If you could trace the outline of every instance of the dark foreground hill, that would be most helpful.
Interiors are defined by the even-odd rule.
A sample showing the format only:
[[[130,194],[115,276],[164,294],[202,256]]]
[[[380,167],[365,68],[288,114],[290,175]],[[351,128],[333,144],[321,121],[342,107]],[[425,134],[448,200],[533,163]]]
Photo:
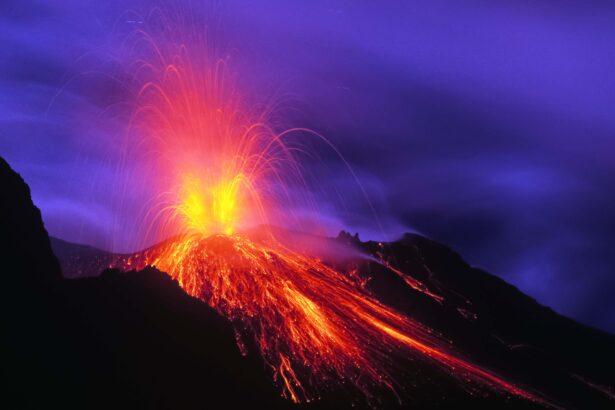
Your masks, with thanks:
[[[122,408],[139,409],[298,408],[281,398],[260,358],[255,354],[241,355],[231,325],[206,305],[186,295],[168,276],[151,268],[138,272],[106,271],[98,277],[93,269],[105,264],[114,256],[89,248],[78,248],[55,241],[53,251],[39,212],[32,203],[27,184],[0,159],[0,264],[3,274],[0,301],[3,335],[0,398],[1,408]],[[349,243],[363,252],[389,262],[389,267],[371,260],[358,263],[358,270],[372,278],[367,287],[389,304],[445,334],[471,359],[544,393],[553,402],[567,408],[613,408],[615,377],[615,337],[569,320],[544,307],[496,277],[469,267],[458,255],[443,246],[414,235],[390,244],[362,242],[346,234],[332,241]],[[470,395],[440,373],[416,362],[415,379],[409,382],[415,390],[404,406],[414,408],[536,408],[535,404],[496,395]],[[445,298],[442,304],[409,288],[390,268],[411,273]],[[344,392],[334,393],[305,408],[343,408],[348,402]],[[68,275],[86,278],[75,280],[64,279],[54,249],[58,254]],[[383,401],[383,407],[398,408],[397,401]]]

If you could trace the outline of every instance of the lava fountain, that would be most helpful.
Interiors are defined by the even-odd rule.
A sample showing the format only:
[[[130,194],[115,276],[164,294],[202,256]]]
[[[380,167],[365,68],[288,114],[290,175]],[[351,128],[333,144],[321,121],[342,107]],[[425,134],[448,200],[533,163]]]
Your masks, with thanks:
[[[286,140],[295,130],[279,131],[268,125],[269,110],[247,109],[236,88],[226,60],[209,58],[199,50],[205,44],[198,31],[183,34],[186,25],[169,23],[166,15],[165,22],[154,29],[141,29],[134,33],[134,48],[140,50],[131,67],[137,104],[128,126],[132,149],[126,149],[125,160],[137,160],[158,194],[147,205],[143,217],[143,241],[160,244],[119,260],[116,264],[125,270],[153,265],[176,280],[187,293],[205,302],[234,324],[240,349],[245,353],[247,344],[256,346],[283,395],[294,402],[307,402],[319,398],[324,391],[351,388],[363,394],[368,401],[378,400],[373,396],[383,389],[391,390],[402,401],[394,354],[407,356],[433,364],[472,389],[481,389],[541,402],[540,398],[507,380],[464,359],[451,348],[450,342],[429,328],[385,305],[365,289],[364,283],[348,272],[335,269],[316,258],[288,247],[266,228],[257,235],[245,233],[250,226],[284,225],[293,215],[292,201],[302,201],[304,206],[311,206],[309,195],[294,196],[292,186],[306,186],[298,156],[304,148]],[[405,279],[408,284],[440,301],[440,297],[415,280]]]

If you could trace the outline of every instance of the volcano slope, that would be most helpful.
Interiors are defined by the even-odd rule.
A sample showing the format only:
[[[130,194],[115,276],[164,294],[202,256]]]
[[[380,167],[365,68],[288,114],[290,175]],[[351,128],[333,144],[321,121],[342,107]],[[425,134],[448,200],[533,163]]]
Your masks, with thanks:
[[[281,396],[281,380],[272,382],[272,370],[265,365],[254,342],[247,338],[241,350],[237,344],[236,323],[231,323],[206,304],[188,295],[166,274],[149,267],[139,271],[107,270],[98,275],[102,261],[121,261],[136,255],[105,255],[103,251],[85,252],[67,242],[53,249],[26,184],[4,161],[0,161],[0,181],[2,185],[0,235],[4,281],[2,288],[3,366],[2,402],[5,408],[61,407],[66,408],[149,408],[171,409],[224,408],[298,408]],[[331,258],[326,253],[318,256],[337,269],[350,272],[364,281],[366,290],[387,305],[445,335],[466,359],[544,396],[549,403],[565,408],[613,408],[615,338],[560,316],[494,276],[472,268],[450,249],[419,236],[408,235],[393,243],[362,242],[344,232],[336,239],[320,238],[324,249],[350,248],[356,251],[345,258]],[[298,406],[308,408],[346,408],[355,407],[406,408],[545,408],[540,404],[506,394],[466,388],[447,373],[428,363],[394,356],[400,369],[401,402],[387,390],[373,392],[377,399],[367,403],[351,389],[335,388],[323,391],[318,400]],[[83,279],[64,279],[54,249],[63,267],[72,266],[77,270],[63,274]]]

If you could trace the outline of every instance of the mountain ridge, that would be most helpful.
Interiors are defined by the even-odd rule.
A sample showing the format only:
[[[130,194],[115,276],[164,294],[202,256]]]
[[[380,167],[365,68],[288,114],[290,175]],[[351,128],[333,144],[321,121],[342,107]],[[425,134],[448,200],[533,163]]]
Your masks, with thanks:
[[[140,272],[105,271],[104,275],[75,280],[61,279],[58,261],[52,252],[39,212],[32,202],[26,184],[4,161],[0,161],[0,180],[4,187],[1,204],[3,257],[7,283],[2,300],[3,319],[8,336],[4,371],[11,375],[2,397],[14,408],[37,408],[51,404],[72,408],[222,408],[238,408],[265,403],[271,408],[297,408],[281,398],[256,353],[243,357],[236,344],[233,326],[203,303],[185,294],[172,279],[152,267]],[[472,358],[541,391],[564,408],[610,408],[613,404],[610,387],[615,384],[612,373],[614,337],[558,315],[500,279],[467,265],[460,256],[446,247],[418,236],[409,235],[388,245],[372,241],[353,243],[374,258],[357,261],[357,273],[367,275],[366,286],[397,310],[411,315],[452,336],[456,347]],[[541,408],[537,404],[499,395],[468,393],[439,373],[417,362],[407,386],[414,394],[402,404],[404,408],[444,408],[468,405],[478,408]],[[305,408],[329,408],[364,407],[343,392],[333,392]],[[442,303],[408,285],[392,269],[408,272],[428,285],[429,289],[444,294]],[[395,399],[384,399],[379,407],[400,408]]]

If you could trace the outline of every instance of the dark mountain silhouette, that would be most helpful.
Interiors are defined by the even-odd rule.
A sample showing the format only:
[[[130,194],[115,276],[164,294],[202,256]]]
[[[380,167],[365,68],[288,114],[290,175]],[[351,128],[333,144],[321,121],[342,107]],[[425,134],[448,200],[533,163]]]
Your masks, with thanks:
[[[2,304],[3,339],[2,358],[3,381],[0,399],[3,408],[141,408],[145,409],[298,408],[281,398],[268,370],[252,348],[244,358],[236,346],[233,326],[205,304],[190,297],[167,275],[151,267],[139,272],[99,271],[118,255],[54,239],[50,242],[39,212],[32,202],[27,184],[0,159],[0,218],[0,265],[3,269]],[[375,258],[350,260],[361,274],[370,277],[367,287],[393,307],[421,321],[455,341],[456,348],[468,358],[539,392],[563,408],[613,408],[615,379],[615,337],[574,322],[541,305],[502,280],[467,265],[460,256],[444,246],[412,234],[392,243],[361,242],[358,237],[344,233],[335,239],[322,239],[331,245],[345,243]],[[402,406],[412,408],[541,408],[534,403],[495,394],[471,394],[438,370],[417,362],[409,371],[408,387],[412,393]],[[320,401],[303,406],[309,409],[362,407],[345,392],[330,392]],[[444,297],[442,304],[408,286],[392,269],[408,272]],[[400,408],[396,400],[385,396],[380,404],[384,408]]]

